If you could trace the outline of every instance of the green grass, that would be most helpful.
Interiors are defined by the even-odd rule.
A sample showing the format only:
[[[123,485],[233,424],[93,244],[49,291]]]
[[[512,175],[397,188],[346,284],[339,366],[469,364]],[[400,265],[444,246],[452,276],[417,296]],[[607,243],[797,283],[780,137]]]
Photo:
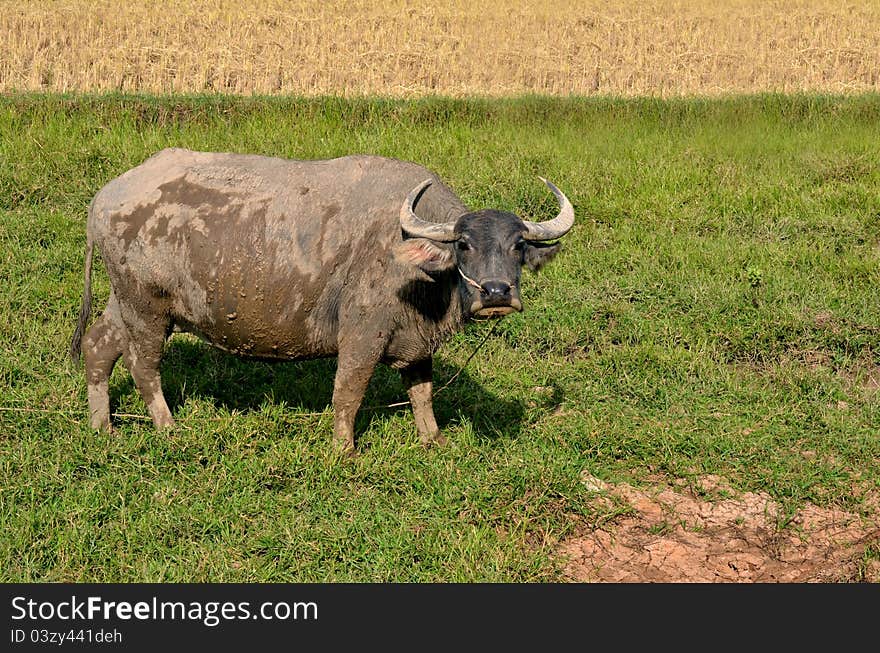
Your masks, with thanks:
[[[519,99],[499,101],[75,97],[25,95],[0,97],[0,407],[46,411],[0,410],[0,581],[549,581],[561,578],[553,544],[580,523],[598,523],[609,515],[579,481],[582,470],[609,481],[723,475],[740,490],[767,491],[792,513],[806,501],[864,511],[864,496],[880,488],[880,394],[867,380],[880,371],[880,97],[762,96],[716,100]],[[365,151],[418,161],[438,171],[472,207],[493,206],[545,220],[556,207],[536,175],[548,176],[570,196],[579,219],[560,256],[540,274],[524,273],[525,314],[509,317],[462,374],[434,403],[451,446],[425,451],[418,444],[409,408],[365,411],[358,419],[360,458],[341,462],[331,448],[333,360],[271,365],[234,359],[182,335],[170,340],[163,368],[164,389],[180,426],[158,435],[148,422],[122,417],[115,435],[93,434],[87,427],[84,375],[65,358],[81,295],[86,206],[101,185],[167,145],[315,159]],[[473,324],[440,349],[437,360],[437,385],[452,377],[489,326]],[[127,372],[119,365],[110,384],[116,412],[146,414]],[[382,367],[373,378],[365,406],[406,399],[397,375]],[[96,310],[102,309],[110,287],[99,263],[95,272]]]

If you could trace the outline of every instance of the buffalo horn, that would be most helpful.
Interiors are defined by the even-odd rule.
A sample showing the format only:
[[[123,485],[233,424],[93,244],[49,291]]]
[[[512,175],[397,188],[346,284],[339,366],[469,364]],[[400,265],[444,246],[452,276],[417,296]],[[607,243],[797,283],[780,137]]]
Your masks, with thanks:
[[[429,179],[424,181],[409,192],[400,211],[400,223],[403,230],[413,236],[425,238],[436,241],[445,242],[455,241],[457,237],[454,231],[455,222],[437,223],[424,220],[415,215],[413,208],[414,203],[424,190],[431,185],[433,180]]]
[[[555,195],[560,205],[560,211],[556,218],[541,222],[535,222],[523,221],[527,229],[523,236],[524,239],[532,241],[545,241],[559,238],[568,232],[574,224],[574,211],[572,205],[563,193],[552,183],[542,177],[539,177]]]

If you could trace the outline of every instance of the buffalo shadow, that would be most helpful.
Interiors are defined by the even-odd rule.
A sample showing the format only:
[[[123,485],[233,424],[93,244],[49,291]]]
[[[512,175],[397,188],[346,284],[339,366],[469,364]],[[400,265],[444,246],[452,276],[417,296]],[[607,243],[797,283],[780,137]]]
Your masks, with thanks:
[[[282,403],[303,412],[321,412],[332,409],[332,395],[337,362],[336,357],[301,361],[262,361],[229,354],[200,341],[178,336],[170,338],[165,347],[161,367],[163,393],[173,414],[190,398],[204,399],[230,411],[250,412],[267,403]],[[434,356],[434,411],[440,429],[468,418],[481,441],[519,437],[526,409],[520,400],[504,398],[488,391],[465,370]],[[389,405],[407,401],[408,397],[399,372],[381,363],[375,370],[356,420],[356,434],[363,433],[377,417],[403,411],[412,414],[410,405],[389,407]],[[111,400],[115,405],[120,397],[137,392],[130,374],[126,373],[123,380],[111,384]],[[457,376],[446,389],[440,390],[457,372]]]

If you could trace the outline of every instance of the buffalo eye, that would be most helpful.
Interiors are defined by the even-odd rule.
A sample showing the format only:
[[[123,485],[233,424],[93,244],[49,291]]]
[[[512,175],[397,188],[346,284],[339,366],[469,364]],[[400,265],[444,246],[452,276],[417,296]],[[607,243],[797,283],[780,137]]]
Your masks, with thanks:
[[[461,251],[467,251],[471,249],[470,245],[466,242],[461,240],[459,240],[456,244],[458,250]]]

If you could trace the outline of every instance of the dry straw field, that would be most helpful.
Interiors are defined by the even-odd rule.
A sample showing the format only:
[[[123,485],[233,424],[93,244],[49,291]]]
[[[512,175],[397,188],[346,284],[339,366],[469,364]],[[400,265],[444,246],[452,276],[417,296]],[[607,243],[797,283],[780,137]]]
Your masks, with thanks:
[[[218,92],[242,94],[357,95],[419,96],[428,94],[501,96],[522,94],[705,95],[763,91],[814,91],[844,93],[878,90],[880,63],[880,3],[876,0],[741,0],[713,1],[681,0],[515,0],[415,2],[411,0],[266,0],[175,0],[0,0],[0,91],[67,91]]]

